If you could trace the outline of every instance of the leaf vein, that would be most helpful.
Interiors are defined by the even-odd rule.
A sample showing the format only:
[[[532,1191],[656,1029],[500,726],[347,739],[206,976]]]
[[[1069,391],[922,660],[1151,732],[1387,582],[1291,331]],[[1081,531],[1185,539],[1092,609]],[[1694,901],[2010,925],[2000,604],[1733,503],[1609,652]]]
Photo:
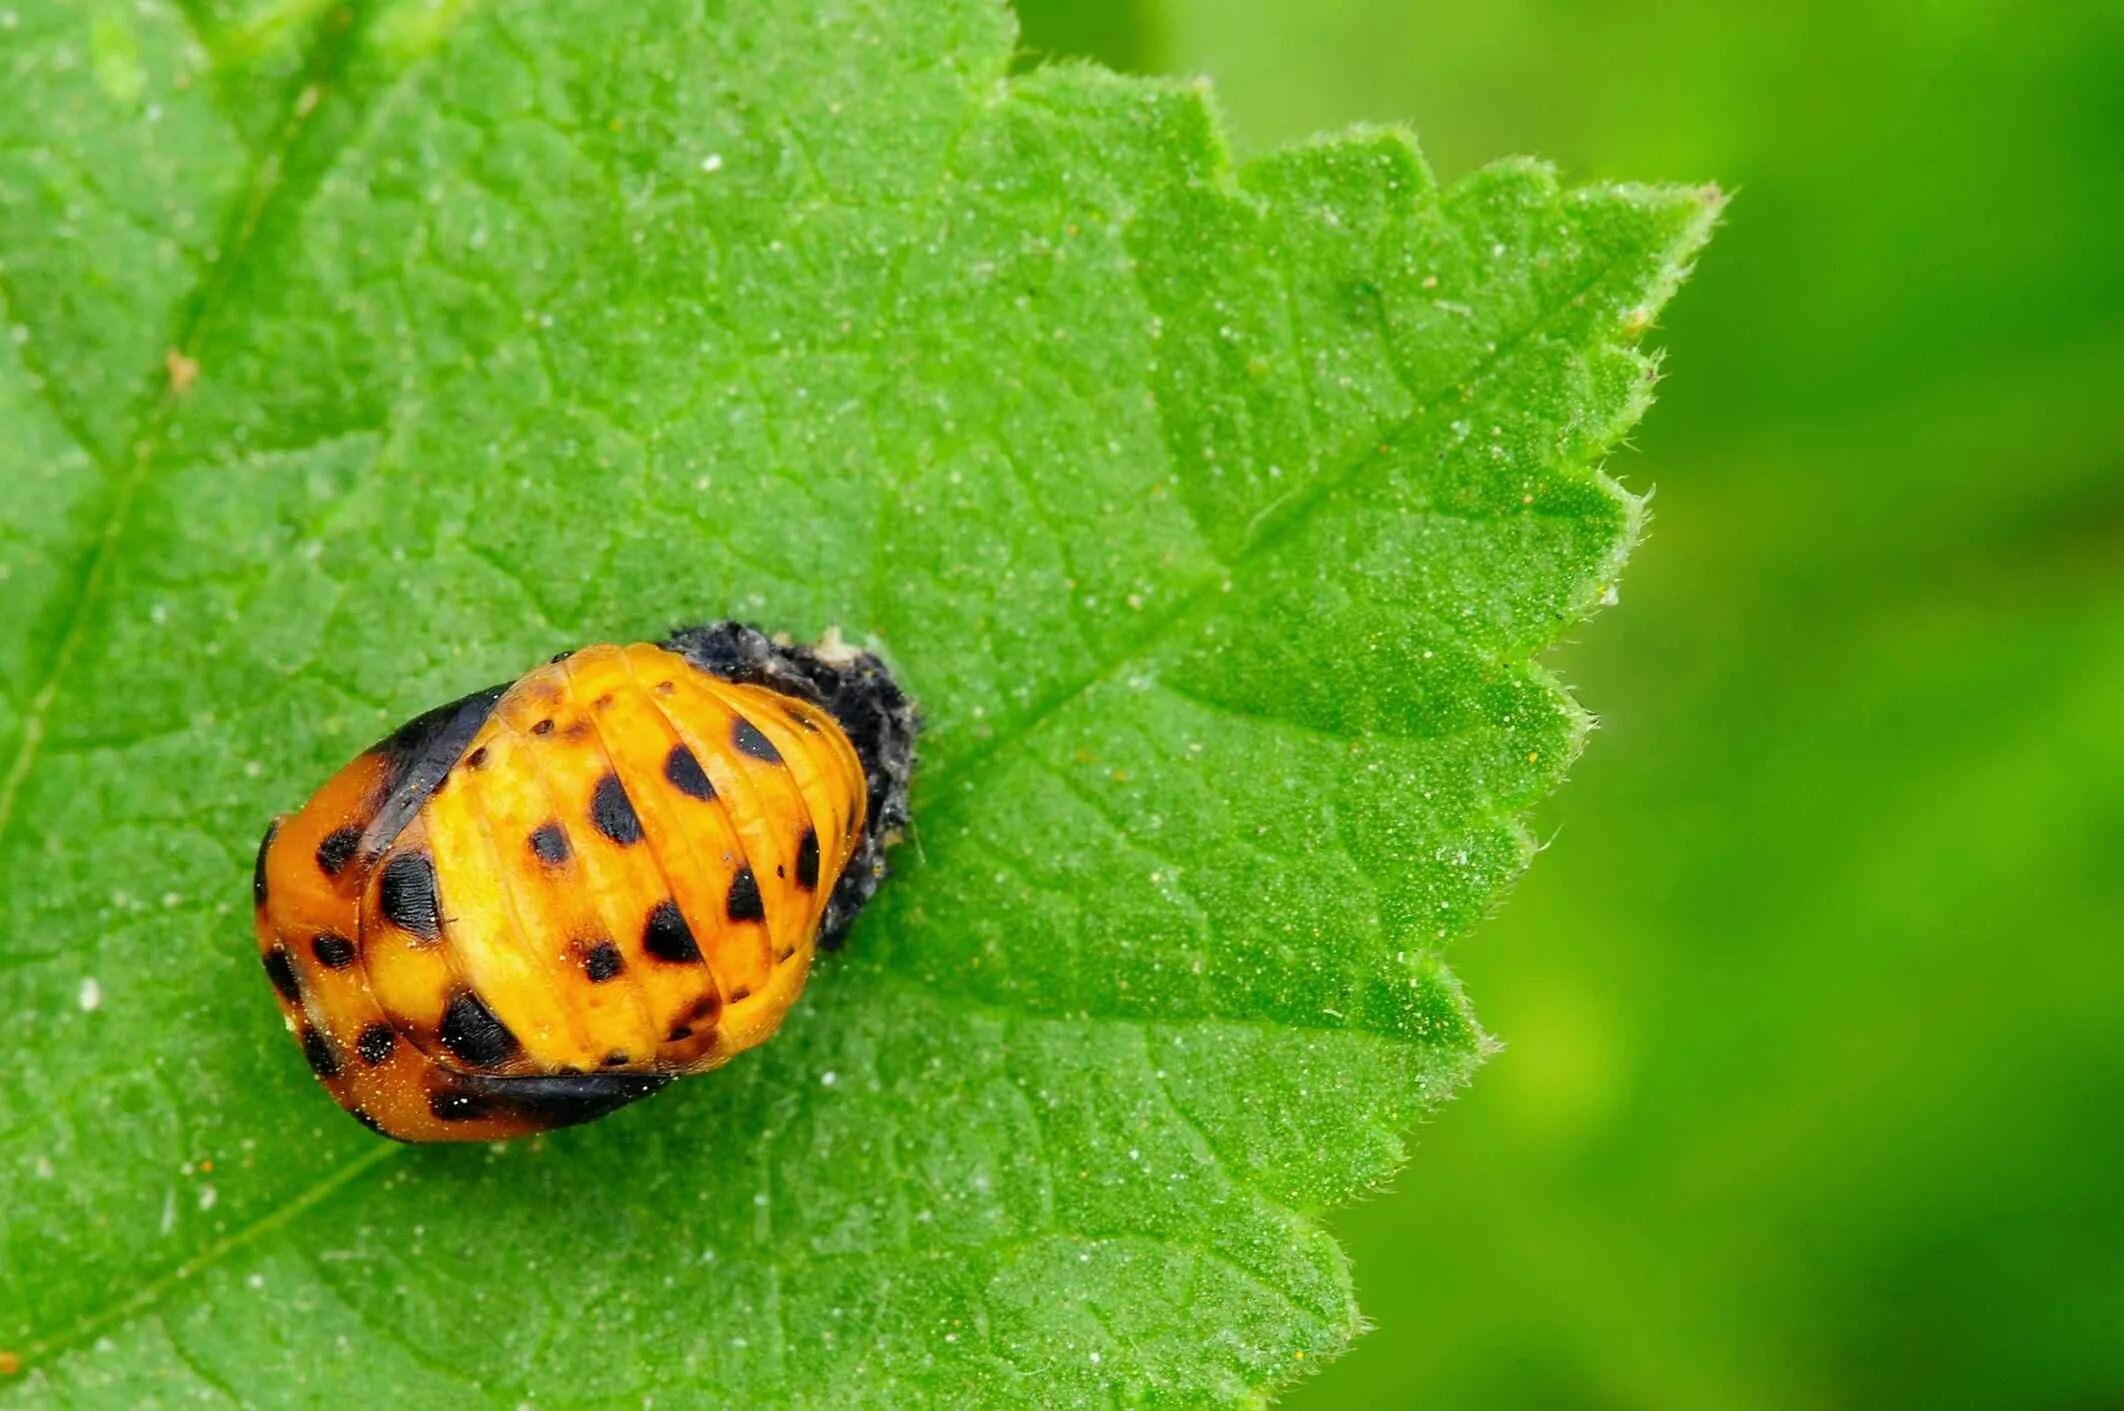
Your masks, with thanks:
[[[1014,751],[1095,688],[1116,679],[1125,668],[1138,661],[1193,612],[1215,600],[1229,575],[1209,575],[1199,581],[1124,645],[1119,652],[1074,681],[1050,689],[1011,725],[974,744],[955,758],[939,759],[929,772],[931,789],[944,777],[978,768],[996,755]],[[1540,315],[1499,343],[1471,370],[1431,393],[1387,431],[1388,437],[1400,433],[1439,405],[1450,388],[1489,376],[1543,328],[1570,310],[1574,301],[1624,265],[1627,257],[1618,253]],[[1329,497],[1357,482],[1376,461],[1372,455],[1360,453],[1341,472],[1322,476],[1232,558],[1233,574],[1255,563],[1293,534]],[[973,794],[962,789],[935,798],[931,815],[949,815]]]

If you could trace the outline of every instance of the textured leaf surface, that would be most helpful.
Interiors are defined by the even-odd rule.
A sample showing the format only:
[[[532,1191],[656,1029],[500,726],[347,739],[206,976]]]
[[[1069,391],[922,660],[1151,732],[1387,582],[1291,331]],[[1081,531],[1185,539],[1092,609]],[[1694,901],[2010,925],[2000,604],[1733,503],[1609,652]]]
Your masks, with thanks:
[[[18,4],[0,58],[0,291],[12,337],[1,346],[0,975],[0,1344],[22,1362],[9,1404],[907,1404],[912,1401],[1225,1402],[1261,1393],[1344,1346],[1358,1325],[1343,1258],[1312,1217],[1391,1172],[1411,1123],[1466,1076],[1483,1042],[1441,958],[1532,851],[1520,817],[1577,750],[1586,719],[1529,659],[1612,585],[1638,506],[1592,467],[1644,408],[1652,365],[1632,347],[1708,229],[1716,197],[1680,189],[1560,189],[1541,167],[1507,163],[1440,191],[1400,134],[1358,133],[1235,167],[1199,91],[1059,67],[1009,79],[1010,18],[990,3],[260,6]],[[808,636],[834,623],[890,652],[933,722],[902,872],[768,1048],[597,1126],[502,1150],[382,1145],[334,1110],[280,1032],[248,938],[247,866],[260,824],[397,719],[586,640],[634,638],[729,612]]]

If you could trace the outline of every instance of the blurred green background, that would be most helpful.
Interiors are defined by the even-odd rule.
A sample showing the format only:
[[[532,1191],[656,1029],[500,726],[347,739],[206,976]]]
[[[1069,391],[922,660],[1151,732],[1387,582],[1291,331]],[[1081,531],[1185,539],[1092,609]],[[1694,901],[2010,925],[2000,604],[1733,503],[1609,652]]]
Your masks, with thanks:
[[[1606,726],[1540,823],[1554,844],[1457,964],[1505,1051],[1428,1131],[1393,1192],[1337,1216],[1375,1332],[1287,1401],[1291,1407],[2124,1407],[2124,5],[1792,2],[1771,6],[1373,0],[1024,0],[1027,47],[1140,71],[1212,76],[1243,152],[1358,120],[1406,120],[1447,180],[1508,152],[1545,155],[1576,179],[1715,180],[1738,192],[1725,229],[1666,319],[1663,399],[1615,469],[1634,487],[1656,486],[1655,523],[1611,611],[1555,658]]]

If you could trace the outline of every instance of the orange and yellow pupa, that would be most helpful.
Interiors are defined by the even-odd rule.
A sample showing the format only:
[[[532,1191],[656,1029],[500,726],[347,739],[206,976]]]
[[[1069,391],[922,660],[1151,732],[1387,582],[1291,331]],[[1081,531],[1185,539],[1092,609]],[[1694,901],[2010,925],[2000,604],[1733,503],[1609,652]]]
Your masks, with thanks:
[[[300,810],[268,826],[254,871],[255,922],[265,970],[312,1070],[346,1111],[378,1132],[407,1142],[499,1140],[592,1120],[769,1039],[803,988],[816,948],[836,943],[885,875],[885,850],[905,824],[918,714],[879,658],[829,638],[814,647],[780,641],[736,622],[680,630],[663,642],[588,646],[412,720],[338,771]]]

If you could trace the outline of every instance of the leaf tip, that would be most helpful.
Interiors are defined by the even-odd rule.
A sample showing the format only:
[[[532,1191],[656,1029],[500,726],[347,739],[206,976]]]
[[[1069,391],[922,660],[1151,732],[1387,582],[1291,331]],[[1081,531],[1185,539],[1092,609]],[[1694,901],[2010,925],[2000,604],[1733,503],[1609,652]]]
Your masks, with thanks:
[[[1655,311],[1692,272],[1695,258],[1706,245],[1722,219],[1729,197],[1715,182],[1688,186],[1623,186],[1615,189],[1653,212],[1661,228],[1660,265],[1647,306]]]

